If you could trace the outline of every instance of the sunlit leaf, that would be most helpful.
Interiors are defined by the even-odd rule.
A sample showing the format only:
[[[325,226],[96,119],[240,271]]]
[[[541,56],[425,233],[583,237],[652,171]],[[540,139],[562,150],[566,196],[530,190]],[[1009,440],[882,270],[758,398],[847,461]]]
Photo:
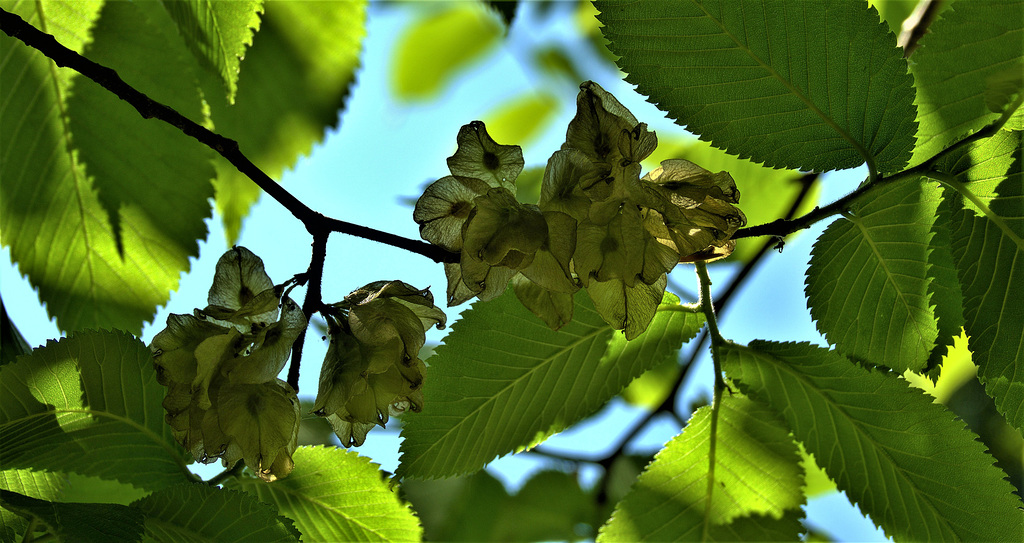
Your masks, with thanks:
[[[11,491],[27,496],[44,500],[54,501],[59,499],[65,486],[64,475],[52,472],[23,469],[8,469],[5,465],[0,474],[0,489]],[[28,520],[12,511],[0,507],[0,541],[9,542],[19,541],[28,527]]]
[[[169,426],[165,423],[162,402],[164,390],[157,382],[149,349],[138,340],[122,332],[91,331],[54,341],[0,370],[0,454],[5,468],[26,468],[68,471],[122,481],[138,487],[153,490],[192,479],[185,463],[185,453],[174,440]]]
[[[364,34],[366,1],[350,0],[334,2],[287,2],[267,0],[260,30],[246,53],[237,82],[238,90],[234,104],[229,105],[218,81],[206,77],[203,84],[215,131],[239,142],[241,151],[274,180],[324,138],[325,131],[338,126],[340,109],[344,107],[357,68]],[[237,241],[243,219],[261,194],[259,187],[224,160],[217,158],[216,206],[222,216],[229,246]]]
[[[0,489],[0,506],[23,516],[36,518],[44,524],[50,533],[56,535],[59,540],[102,543],[113,541],[142,541],[144,514],[127,506],[115,504],[83,503],[62,503],[42,500],[6,490]]]
[[[597,314],[585,291],[576,294],[573,321],[556,332],[524,308],[511,291],[489,302],[478,302],[467,310],[429,360],[424,388],[425,406],[422,413],[406,415],[399,475],[430,478],[473,472],[498,456],[533,445],[596,411],[632,379],[662,361],[676,356],[682,343],[693,337],[703,324],[703,317],[679,304],[676,297],[667,294],[648,330],[633,342],[613,338],[618,335]]]
[[[729,345],[724,349],[723,367],[739,388],[780,413],[796,438],[855,503],[896,540],[952,540],[1017,541],[1024,537],[1019,499],[974,434],[948,410],[892,374],[863,369],[835,352],[806,344],[757,342],[748,347]]]
[[[232,490],[225,490],[199,483],[185,483],[163,489],[132,503],[131,508],[145,514],[145,530],[148,537],[158,542],[199,541],[253,541],[278,542],[299,541],[300,534],[290,520],[280,516],[272,505],[257,500],[245,493]]]
[[[906,182],[885,187],[843,217],[829,225],[813,247],[806,280],[808,306],[818,328],[839,351],[861,362],[889,367],[901,372],[908,369],[917,371],[925,367],[937,336],[937,328],[928,290],[929,284],[928,254],[932,228],[940,192],[934,182]]]
[[[86,476],[77,473],[69,472],[60,475],[67,483],[58,501],[73,503],[114,503],[128,506],[132,502],[148,495],[150,491],[137,488],[125,483],[115,480]]]
[[[402,490],[420,516],[425,528],[424,539],[432,541],[535,541],[574,540],[587,534],[578,531],[584,525],[594,523],[595,507],[593,497],[581,489],[575,475],[558,471],[542,471],[530,477],[514,495],[510,495],[501,483],[486,471],[480,471],[470,476],[433,480],[403,480]]]
[[[182,1],[163,1],[164,6],[173,18],[189,49],[204,67],[213,71],[222,79],[229,102],[233,102],[236,91],[240,60],[245,56],[246,48],[251,45],[253,33],[259,30],[262,0],[215,2],[196,0]]]
[[[375,464],[353,452],[330,447],[299,447],[293,455],[295,468],[288,477],[270,484],[254,478],[243,478],[230,481],[226,486],[243,490],[256,496],[263,502],[275,505],[283,515],[293,520],[305,539],[309,541],[396,541],[419,540],[423,531],[409,507],[401,503]]]
[[[435,13],[419,19],[398,38],[392,54],[391,90],[399,98],[405,100],[422,100],[434,96],[463,69],[482,56],[498,42],[502,33],[502,25],[495,14],[478,5],[462,3],[442,8]]]
[[[1024,429],[1024,343],[1024,280],[1024,179],[1021,162],[1021,132],[1003,132],[956,153],[943,163],[943,170],[954,177],[955,191],[948,188],[945,197],[952,208],[950,223],[953,259],[963,294],[965,325],[980,379],[1009,423],[1019,430]]]
[[[611,50],[621,57],[617,64],[628,74],[626,79],[682,125],[719,148],[770,166],[816,171],[854,167],[867,162],[880,172],[893,172],[905,165],[913,145],[914,117],[912,80],[892,34],[879,23],[878,14],[862,3],[841,1],[794,2],[783,5],[768,1],[685,1],[671,2],[596,2]]]
[[[61,329],[68,331],[90,327],[115,327],[137,332],[178,283],[180,272],[188,268],[187,256],[195,253],[195,239],[206,234],[202,220],[208,213],[208,189],[195,184],[195,175],[176,185],[174,199],[182,208],[166,216],[151,215],[155,208],[140,207],[134,198],[144,191],[144,202],[153,202],[154,196],[167,188],[157,183],[153,187],[133,176],[134,191],[124,195],[108,184],[102,193],[107,205],[97,195],[92,173],[75,146],[83,144],[87,135],[71,133],[67,116],[73,71],[55,68],[51,61],[17,41],[1,35],[4,74],[20,74],[0,87],[0,140],[5,141],[0,156],[0,237],[18,264],[20,272],[28,276]],[[90,37],[89,30],[99,15],[99,3],[77,2],[13,2],[3,4],[32,24],[55,33],[58,40],[77,51],[83,51]],[[121,126],[101,133],[109,154],[116,156],[135,134]],[[116,60],[138,57],[131,51],[112,52]],[[106,106],[95,105],[97,113],[109,113]],[[108,9],[117,12],[131,9],[131,5]],[[121,228],[115,229],[110,222],[115,216]],[[132,109],[120,102],[115,107]],[[141,43],[153,43],[140,36]]]
[[[804,500],[802,492],[803,475],[797,448],[784,424],[768,408],[739,395],[725,395],[722,399],[716,432],[712,433],[712,407],[704,406],[695,413],[682,433],[669,442],[639,478],[630,493],[618,504],[609,521],[601,530],[599,541],[656,541],[733,540],[723,528],[735,520],[754,515],[764,515],[763,522],[783,521],[787,510],[798,509]],[[712,441],[716,447],[713,471],[709,460]]]
[[[920,163],[960,138],[977,130],[997,118],[1001,109],[993,111],[986,102],[986,95],[994,86],[1006,81],[1008,76],[1014,74],[1019,78],[1024,68],[1024,59],[1021,55],[1021,44],[1024,40],[1024,11],[1016,2],[982,1],[955,4],[943,12],[940,18],[931,25],[930,30],[920,41],[920,47],[913,53],[910,67],[916,82],[919,129],[912,164]],[[1013,84],[1019,92],[1021,84],[1019,79]]]

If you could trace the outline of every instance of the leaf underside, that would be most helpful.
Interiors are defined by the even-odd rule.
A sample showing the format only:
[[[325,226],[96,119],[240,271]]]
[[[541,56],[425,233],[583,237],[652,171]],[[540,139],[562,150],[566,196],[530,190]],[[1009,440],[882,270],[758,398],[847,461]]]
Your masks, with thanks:
[[[72,472],[120,481],[151,490],[189,480],[184,451],[174,440],[170,428],[165,422],[162,404],[165,389],[157,383],[149,349],[136,339],[122,332],[89,331],[76,334],[69,338],[53,341],[0,370],[0,454],[5,468],[25,468]]]
[[[626,80],[675,120],[719,148],[769,166],[814,171],[855,167],[867,161],[879,172],[895,172],[907,163],[914,143],[915,117],[913,82],[893,36],[879,20],[876,12],[862,3],[839,1],[777,3],[772,1],[688,0],[681,1],[595,2],[611,51],[621,57],[617,63],[627,74]]]
[[[331,447],[304,447],[297,448],[293,456],[295,467],[288,477],[268,485],[255,477],[230,480],[225,486],[242,490],[257,497],[260,501],[275,505],[282,515],[292,519],[306,541],[419,541],[422,537],[422,529],[413,513],[406,504],[401,503],[375,464],[353,452]]]
[[[602,529],[598,541],[699,541],[706,533],[710,540],[732,540],[734,530],[741,530],[744,523],[755,522],[772,531],[786,531],[788,525],[796,529],[787,536],[795,539],[801,530],[799,522],[791,523],[785,514],[790,510],[798,511],[804,500],[802,490],[803,474],[797,449],[784,423],[768,408],[739,395],[726,395],[722,399],[716,435],[711,434],[712,409],[707,405],[696,412],[682,433],[669,442],[639,478],[628,495],[618,503],[608,523]],[[713,492],[708,496],[709,454],[711,441],[716,440],[715,470],[711,475]],[[741,526],[729,528],[737,520]]]
[[[1021,163],[1021,132],[1002,132],[951,156],[943,167],[945,171],[955,176],[961,187],[960,195],[948,188],[945,196],[951,209],[950,224],[953,257],[963,295],[965,326],[974,360],[979,366],[978,374],[999,411],[1017,430],[1024,430],[1024,306],[1021,302],[1024,298],[1024,176]]]
[[[758,342],[746,347],[731,344],[724,351],[723,368],[744,392],[770,406],[786,420],[795,438],[801,442],[839,487],[895,540],[935,540],[1020,541],[1024,535],[1019,501],[1002,471],[995,467],[983,444],[952,413],[894,375],[862,369],[835,352],[806,344]]]
[[[934,183],[894,183],[882,189],[862,206],[829,225],[814,245],[806,279],[807,303],[818,328],[837,349],[848,357],[866,363],[889,367],[901,372],[908,369],[918,371],[925,367],[938,333],[929,293],[929,243],[940,192]]]
[[[426,399],[423,413],[406,416],[398,475],[431,478],[474,472],[498,456],[533,445],[598,410],[634,378],[660,362],[676,356],[682,344],[694,336],[703,324],[703,317],[682,308],[675,297],[667,294],[648,330],[630,343],[613,331],[596,312],[585,291],[576,293],[573,321],[555,333],[523,306],[510,291],[490,302],[474,304],[453,327],[452,331],[430,360],[423,393]]]

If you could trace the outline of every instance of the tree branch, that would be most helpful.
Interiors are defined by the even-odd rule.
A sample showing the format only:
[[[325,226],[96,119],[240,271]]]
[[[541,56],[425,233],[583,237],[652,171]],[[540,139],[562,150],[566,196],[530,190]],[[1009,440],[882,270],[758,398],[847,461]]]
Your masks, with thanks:
[[[1019,96],[997,120],[974,133],[950,145],[916,166],[888,176],[879,177],[874,181],[862,185],[850,193],[824,207],[816,207],[810,212],[796,219],[778,219],[769,223],[741,229],[732,236],[733,239],[761,236],[775,236],[784,237],[795,232],[809,227],[819,221],[829,217],[849,210],[849,206],[855,201],[870,194],[881,187],[890,183],[911,180],[923,175],[932,170],[935,164],[954,151],[996,134],[1005,124],[1020,105],[1023,98]]]
[[[16,15],[0,9],[0,30],[50,58],[57,66],[70,68],[100,85],[133,107],[145,119],[155,118],[171,125],[218,153],[301,221],[311,234],[322,231],[338,232],[371,240],[419,254],[437,262],[457,261],[458,256],[426,242],[406,238],[371,228],[327,217],[311,209],[266,174],[242,153],[237,142],[213,132],[194,122],[170,107],[154,100],[122,80],[115,70],[98,64],[63,46],[53,36],[39,30]]]

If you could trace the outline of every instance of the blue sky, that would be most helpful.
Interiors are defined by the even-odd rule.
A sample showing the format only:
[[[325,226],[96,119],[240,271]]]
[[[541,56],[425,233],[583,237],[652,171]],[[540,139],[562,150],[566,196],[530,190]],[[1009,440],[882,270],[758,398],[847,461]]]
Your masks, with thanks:
[[[326,215],[416,239],[419,233],[404,198],[415,198],[426,183],[447,174],[445,160],[455,149],[455,135],[461,125],[485,115],[508,100],[534,88],[542,77],[524,61],[524,51],[543,40],[558,40],[578,53],[587,46],[569,21],[542,27],[515,26],[502,46],[453,80],[436,100],[419,104],[402,103],[391,96],[388,83],[394,37],[413,20],[419,7],[371,5],[361,71],[340,126],[280,180],[296,197]],[[743,344],[755,338],[824,343],[810,319],[803,296],[804,273],[812,242],[826,225],[820,224],[789,241],[781,254],[773,252],[736,297],[720,323],[723,335]],[[400,279],[420,288],[431,286],[437,298],[443,298],[446,281],[441,266],[415,254],[336,233],[330,239],[323,289],[324,301],[334,302],[365,283],[382,279]],[[238,241],[264,258],[270,277],[277,282],[304,271],[310,256],[310,238],[303,226],[274,201],[266,198],[254,207]],[[146,343],[162,328],[168,313],[189,313],[194,307],[203,307],[217,258],[228,248],[217,215],[207,222],[210,233],[178,290],[142,334]],[[644,412],[616,399],[596,417],[549,440],[547,447],[568,452],[583,450],[594,456],[610,449]],[[7,311],[33,347],[59,335],[31,288],[10,264],[10,251],[4,248],[0,282]],[[883,536],[840,494],[811,500],[807,510],[811,521],[841,541],[885,540]],[[642,121],[647,122],[662,137],[683,132],[634,91],[592,53],[579,53],[583,71],[617,96]],[[562,141],[566,124],[574,113],[575,84],[566,82],[545,87],[556,90],[561,106],[543,135],[524,148],[527,165],[542,165]],[[399,432],[389,429],[372,431],[360,451],[393,472],[398,460]],[[489,469],[514,490],[530,472],[549,465],[535,457],[520,455],[498,459]],[[315,333],[308,335],[300,387],[302,396],[315,395],[317,374],[326,346]],[[822,201],[830,201],[853,189],[863,178],[863,171],[828,173],[822,181]],[[666,418],[641,434],[636,449],[652,453],[679,431]],[[713,379],[709,360],[705,356],[681,399],[681,406],[702,395],[709,398]],[[696,284],[692,267],[681,265],[673,274],[673,281],[695,292]],[[736,266],[718,264],[712,271],[716,285],[725,285]],[[451,322],[465,307],[447,310]],[[597,467],[580,474],[585,479],[595,478]],[[427,340],[440,341],[444,332],[433,331]],[[523,17],[528,19],[533,8],[526,2]],[[300,288],[292,296],[301,301]]]

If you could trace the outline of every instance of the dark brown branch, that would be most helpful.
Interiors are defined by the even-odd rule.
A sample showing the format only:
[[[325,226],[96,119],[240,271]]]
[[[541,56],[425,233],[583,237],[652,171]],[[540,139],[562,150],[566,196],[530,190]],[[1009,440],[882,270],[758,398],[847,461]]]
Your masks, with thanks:
[[[733,235],[733,239],[761,236],[772,236],[785,237],[795,232],[809,227],[818,221],[849,210],[849,206],[855,201],[890,183],[911,180],[924,175],[933,169],[935,164],[956,150],[995,135],[1002,128],[1024,99],[1020,98],[1010,105],[999,119],[970,135],[950,145],[923,162],[913,167],[891,175],[877,178],[874,182],[864,184],[850,193],[824,207],[818,207],[803,216],[793,219],[778,219],[769,223],[741,229]]]
[[[16,15],[0,9],[0,30],[50,58],[57,66],[71,68],[105,88],[136,109],[143,118],[155,118],[170,124],[218,153],[300,220],[311,234],[324,230],[342,233],[371,240],[419,254],[438,262],[457,260],[458,256],[425,242],[410,239],[374,229],[327,217],[311,209],[263,172],[242,153],[237,142],[210,131],[182,115],[172,108],[150,98],[122,80],[115,70],[98,64],[63,46],[52,36],[39,30]]]

